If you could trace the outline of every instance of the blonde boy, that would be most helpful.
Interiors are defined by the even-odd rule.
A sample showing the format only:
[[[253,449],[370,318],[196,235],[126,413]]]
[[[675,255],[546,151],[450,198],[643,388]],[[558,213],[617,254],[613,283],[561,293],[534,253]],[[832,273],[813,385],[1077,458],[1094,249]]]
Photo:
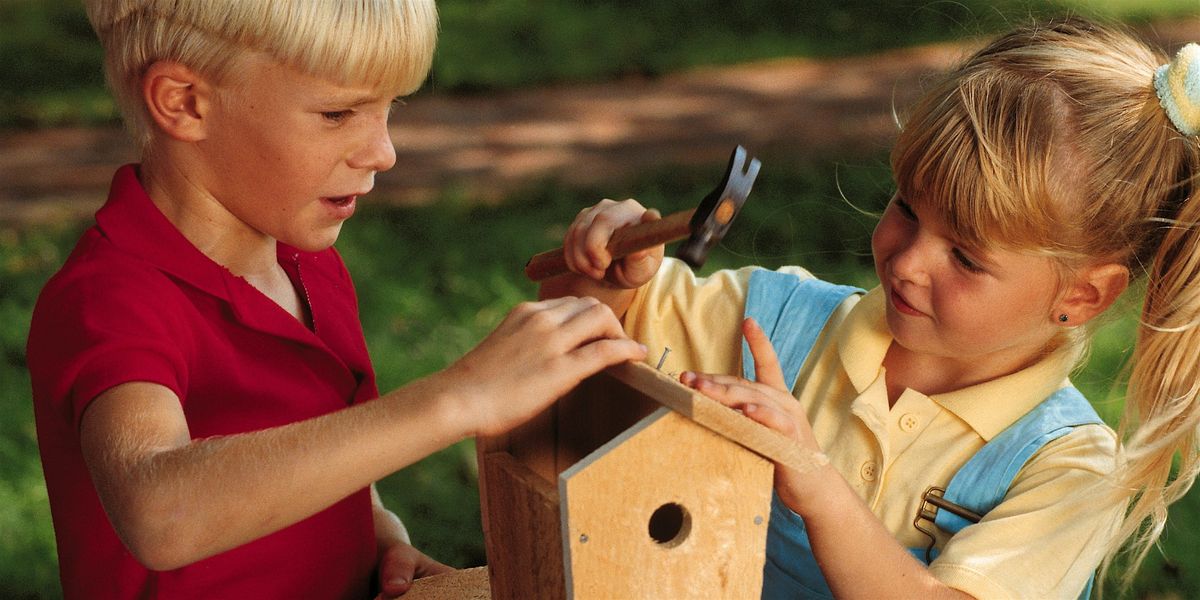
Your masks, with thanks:
[[[88,0],[88,14],[104,46],[110,83],[142,150],[141,162],[118,170],[107,202],[62,269],[46,286],[35,310],[28,346],[38,433],[57,537],[64,593],[69,598],[366,598],[377,588],[386,596],[402,594],[414,578],[449,569],[411,547],[404,527],[373,492],[372,482],[464,437],[502,432],[529,417],[583,378],[611,363],[644,357],[645,348],[626,338],[613,314],[594,300],[573,298],[519,305],[480,345],[447,369],[380,397],[359,324],[353,285],[332,243],[377,174],[396,162],[386,123],[393,99],[416,90],[430,67],[437,19],[432,0],[283,1],[197,0]]]

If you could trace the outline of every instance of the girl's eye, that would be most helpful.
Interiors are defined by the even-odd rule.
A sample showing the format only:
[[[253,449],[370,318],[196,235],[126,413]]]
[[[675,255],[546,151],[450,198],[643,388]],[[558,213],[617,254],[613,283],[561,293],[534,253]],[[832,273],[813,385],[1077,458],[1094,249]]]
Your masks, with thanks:
[[[985,270],[973,261],[961,250],[954,247],[953,252],[955,258],[963,268],[972,273],[981,273]]]
[[[322,112],[321,115],[324,119],[333,123],[340,123],[344,121],[353,114],[353,110],[341,110],[337,111],[330,111]]]
[[[909,220],[915,221],[917,220],[917,216],[909,204],[898,198],[894,201],[897,207],[905,218]]]

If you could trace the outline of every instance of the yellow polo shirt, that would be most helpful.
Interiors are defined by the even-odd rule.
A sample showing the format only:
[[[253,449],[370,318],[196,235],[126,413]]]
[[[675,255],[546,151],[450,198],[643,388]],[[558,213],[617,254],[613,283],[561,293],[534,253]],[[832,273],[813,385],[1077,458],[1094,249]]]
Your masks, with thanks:
[[[931,485],[945,487],[957,470],[983,445],[1056,390],[1069,384],[1068,373],[1077,360],[1077,349],[1063,349],[1017,373],[949,393],[927,396],[909,388],[889,409],[882,361],[892,339],[886,325],[884,297],[878,288],[862,296],[851,296],[833,313],[801,374],[794,394],[805,408],[819,443],[844,478],[904,547],[925,548],[930,540],[913,525],[922,493]],[[1100,560],[1124,507],[1100,502],[1106,474],[1112,471],[1117,438],[1110,428],[1087,424],[1046,445],[1021,469],[1004,500],[981,521],[951,538],[935,527],[940,555],[929,568],[941,582],[979,598],[1076,598]],[[732,374],[741,374],[741,322],[752,267],[696,278],[685,264],[668,258],[656,278],[638,291],[624,321],[629,334],[649,347],[652,362],[657,363],[665,347],[671,348],[661,369],[675,374],[683,370]],[[780,269],[806,278],[813,275],[795,266]]]

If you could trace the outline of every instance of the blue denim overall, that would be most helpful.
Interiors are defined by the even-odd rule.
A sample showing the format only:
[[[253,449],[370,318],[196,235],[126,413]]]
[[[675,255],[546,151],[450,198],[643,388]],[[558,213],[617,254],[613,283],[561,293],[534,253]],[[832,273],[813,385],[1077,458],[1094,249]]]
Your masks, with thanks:
[[[1057,391],[982,447],[954,476],[943,494],[944,499],[982,516],[1001,502],[1015,475],[1029,458],[1046,443],[1068,433],[1074,426],[1102,422],[1083,395],[1072,387]],[[800,370],[831,314],[848,296],[863,290],[767,270],[757,270],[751,276],[744,315],[756,319],[773,344],[789,389],[793,388]],[[767,543],[762,598],[767,599],[832,598],[832,594],[814,558],[802,518],[783,505],[777,495],[773,495]],[[933,523],[953,535],[972,522],[945,510],[938,510]],[[754,379],[754,362],[747,343],[743,342],[743,374],[750,379]],[[909,548],[910,552],[923,563],[928,563],[926,548]],[[1093,583],[1090,579],[1080,598],[1089,597]],[[935,549],[927,555],[930,560],[937,556]]]

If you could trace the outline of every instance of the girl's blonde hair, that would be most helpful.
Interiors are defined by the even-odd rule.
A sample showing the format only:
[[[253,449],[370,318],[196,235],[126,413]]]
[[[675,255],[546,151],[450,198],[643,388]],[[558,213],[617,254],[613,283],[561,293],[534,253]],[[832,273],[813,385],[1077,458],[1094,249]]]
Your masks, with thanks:
[[[904,127],[891,157],[899,193],[944,215],[949,229],[968,244],[1035,251],[1058,259],[1065,270],[1096,260],[1119,262],[1146,279],[1146,290],[1127,388],[1116,489],[1129,508],[1102,566],[1102,575],[1124,545],[1137,566],[1163,531],[1168,505],[1184,496],[1197,476],[1200,374],[1200,198],[1200,139],[1177,132],[1159,102],[1152,81],[1155,68],[1169,60],[1121,28],[1070,18],[1018,29],[990,43],[941,81],[918,103]],[[1137,569],[1129,568],[1121,583],[1128,585]],[[1178,456],[1177,473],[1172,477],[1172,462]]]
[[[406,93],[417,90],[430,68],[437,34],[437,15],[433,0],[331,0],[309,1],[179,0],[87,0],[87,14],[104,47],[106,75],[129,128],[144,149],[152,132],[141,94],[141,78],[149,66],[158,61],[176,61],[219,83],[232,72],[245,51],[261,52],[301,72],[345,85],[363,85]]]

